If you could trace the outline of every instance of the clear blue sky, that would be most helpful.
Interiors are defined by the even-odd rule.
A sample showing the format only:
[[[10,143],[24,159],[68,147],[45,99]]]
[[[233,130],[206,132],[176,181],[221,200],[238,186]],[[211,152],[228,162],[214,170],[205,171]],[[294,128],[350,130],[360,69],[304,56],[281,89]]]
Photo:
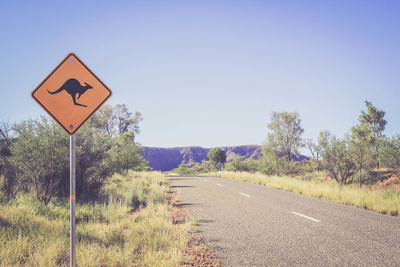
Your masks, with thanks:
[[[400,133],[400,1],[165,1],[5,1],[0,3],[1,58],[0,63],[0,120],[17,122],[46,113],[31,99],[30,93],[69,52],[75,52],[114,92],[109,104],[125,103],[133,111],[140,111],[144,118],[138,140],[144,146],[175,146],[198,145],[206,147],[263,143],[267,134],[267,125],[272,111],[296,111],[300,113],[305,138],[316,138],[320,130],[328,129],[341,137],[355,124],[366,99],[387,113],[388,124],[385,133],[389,136]]]

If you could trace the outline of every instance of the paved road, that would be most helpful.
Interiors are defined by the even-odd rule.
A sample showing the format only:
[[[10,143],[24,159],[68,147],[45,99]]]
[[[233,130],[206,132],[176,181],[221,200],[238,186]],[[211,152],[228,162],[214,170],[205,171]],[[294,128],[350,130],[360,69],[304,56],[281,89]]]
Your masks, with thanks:
[[[400,266],[400,218],[393,217],[344,205],[340,205],[305,196],[229,179],[212,177],[172,177],[168,179],[192,217],[198,219],[204,234],[210,245],[221,259],[224,266],[291,266],[295,265],[324,266]]]

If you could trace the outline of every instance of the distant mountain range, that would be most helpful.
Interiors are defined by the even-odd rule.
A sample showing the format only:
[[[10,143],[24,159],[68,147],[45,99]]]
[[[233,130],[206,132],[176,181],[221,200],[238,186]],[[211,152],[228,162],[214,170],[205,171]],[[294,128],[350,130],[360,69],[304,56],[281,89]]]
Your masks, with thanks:
[[[141,155],[149,162],[149,166],[154,170],[161,171],[169,171],[177,167],[181,164],[185,164],[189,166],[193,166],[197,163],[200,163],[204,160],[208,160],[207,154],[211,148],[204,148],[196,146],[189,147],[162,148],[154,147],[144,147]],[[227,162],[231,162],[236,155],[240,155],[246,158],[257,159],[261,154],[261,146],[257,145],[244,145],[240,146],[221,147],[226,151]],[[309,158],[302,155],[293,156],[293,160],[301,161],[302,160],[308,160]]]

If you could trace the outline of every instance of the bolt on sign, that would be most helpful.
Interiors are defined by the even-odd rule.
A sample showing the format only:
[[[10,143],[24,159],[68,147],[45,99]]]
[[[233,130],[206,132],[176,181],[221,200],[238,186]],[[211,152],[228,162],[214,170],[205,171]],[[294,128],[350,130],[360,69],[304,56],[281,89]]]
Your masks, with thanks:
[[[31,95],[38,104],[71,136],[75,134],[87,121],[112,95],[112,91],[83,63],[74,53],[70,53],[61,62],[33,91]]]

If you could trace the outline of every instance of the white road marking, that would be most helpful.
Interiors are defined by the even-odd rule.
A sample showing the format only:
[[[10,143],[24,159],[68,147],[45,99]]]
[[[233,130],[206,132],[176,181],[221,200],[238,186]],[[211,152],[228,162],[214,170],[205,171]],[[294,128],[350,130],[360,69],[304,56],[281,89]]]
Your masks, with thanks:
[[[292,211],[292,214],[300,216],[305,218],[316,222],[320,222],[320,220],[315,219],[305,215]]]
[[[223,186],[221,184],[217,183],[215,184],[218,186]]]
[[[208,179],[204,178],[203,177],[203,181],[208,181]]]
[[[250,197],[250,195],[240,192],[239,191],[240,194],[246,197]]]

